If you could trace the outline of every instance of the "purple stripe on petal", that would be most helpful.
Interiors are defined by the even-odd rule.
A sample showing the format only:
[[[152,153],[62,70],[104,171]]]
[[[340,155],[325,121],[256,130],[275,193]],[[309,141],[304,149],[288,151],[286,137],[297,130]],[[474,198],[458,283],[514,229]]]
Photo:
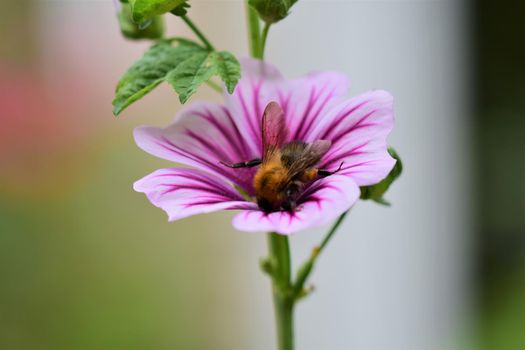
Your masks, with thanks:
[[[371,117],[376,111],[377,110],[372,110],[360,118],[357,122],[352,125],[348,126],[344,129],[340,131],[334,136],[330,138],[334,144],[340,140],[340,139],[352,131],[358,130],[364,121]]]
[[[313,104],[315,103],[316,93],[315,86],[313,86],[309,93],[308,101],[305,108],[304,109],[301,118],[300,116],[300,121],[299,126],[294,132],[292,140],[301,140],[300,136],[302,129],[304,126],[308,121],[308,117],[311,112]],[[294,118],[298,118],[297,116]]]
[[[156,206],[161,208],[168,213],[170,220],[175,220],[197,214],[227,209],[257,209],[255,203],[248,202],[243,199],[241,195],[214,176],[195,169],[188,169],[171,168],[167,169],[160,169],[136,182],[134,186],[136,191],[145,193],[150,201]]]
[[[342,162],[345,158],[366,153],[367,152],[361,151],[370,143],[367,141],[348,150],[335,150],[326,155],[325,159],[331,159],[323,164],[322,168],[326,168],[335,163]]]
[[[331,124],[332,127],[328,128],[322,136],[320,136],[320,139],[327,139],[332,140],[334,136],[333,137],[332,133],[336,132],[337,128],[342,122],[345,119],[365,106],[368,102],[369,101],[364,101],[355,106],[353,106],[347,111],[343,111]]]
[[[346,101],[332,108],[326,118],[324,124],[318,125],[311,134],[318,139],[326,139],[332,142],[331,148],[323,158],[320,167],[328,169],[339,166],[340,162],[344,162],[341,172],[346,174],[351,171],[354,179],[359,186],[371,185],[380,181],[387,175],[394,163],[387,151],[387,144],[386,139],[393,126],[392,96],[384,91],[372,91]]]
[[[148,127],[140,127],[136,129],[135,136],[137,144],[146,151],[163,158],[214,173],[244,189],[249,195],[254,193],[252,181],[255,169],[248,170],[230,169],[219,163],[221,161],[233,163],[249,160],[260,156],[260,151],[254,152],[249,144],[249,135],[241,135],[239,127],[225,107],[211,103],[196,103],[181,111],[173,124],[164,129]]]
[[[211,141],[209,141],[203,137],[189,130],[186,131],[186,132],[188,136],[192,137],[193,138],[197,141],[204,147],[209,149],[213,149],[215,150],[215,154],[214,156],[221,160],[228,160],[231,158],[230,157],[223,149],[219,148],[214,148],[214,146]]]
[[[278,100],[280,105],[284,111],[288,110],[291,97],[291,92],[284,93],[283,91],[279,89],[277,92]]]
[[[223,124],[224,122],[221,123],[216,120],[212,114],[209,111],[205,114],[197,114],[195,115],[204,119],[213,125],[221,134],[224,139],[230,139],[231,143],[229,145],[234,151],[235,153],[240,154],[244,153],[244,148],[240,144],[242,141],[242,137],[238,134],[238,130],[235,125],[231,122],[230,115],[226,114],[229,119],[230,125],[233,126],[229,129]],[[232,129],[237,133],[234,135],[231,134]]]
[[[304,139],[307,134],[311,132],[311,130],[314,125],[316,120],[315,116],[321,115],[321,113],[326,107],[328,103],[328,102],[332,100],[334,96],[334,92],[335,88],[329,92],[321,102],[318,107],[315,111],[311,113],[314,117],[304,123],[308,125],[307,126],[303,133],[300,134],[301,139]]]
[[[265,106],[261,107],[260,102],[260,95],[261,87],[263,83],[263,79],[259,79],[257,83],[254,85],[252,93],[252,102],[254,106],[255,110],[255,118],[254,123],[256,126],[260,126],[255,130],[260,130],[261,128],[262,112],[262,108],[267,107]]]
[[[246,121],[250,129],[251,135],[253,140],[259,141],[261,136],[260,127],[258,127],[255,123],[255,117],[252,117],[252,113],[248,110],[247,103],[243,94],[242,90],[239,90],[237,94],[242,108],[242,111],[246,117]]]

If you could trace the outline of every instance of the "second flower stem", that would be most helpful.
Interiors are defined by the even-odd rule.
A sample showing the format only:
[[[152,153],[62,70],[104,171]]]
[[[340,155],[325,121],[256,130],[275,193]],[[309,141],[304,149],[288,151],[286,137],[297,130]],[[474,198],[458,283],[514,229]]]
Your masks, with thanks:
[[[204,44],[209,51],[213,51],[215,50],[213,46],[210,42],[195,24],[190,19],[190,18],[185,15],[179,17],[183,18],[182,19],[195,34]]]
[[[266,41],[270,27],[270,24],[266,22],[263,28],[260,49],[260,58],[263,59],[264,57],[265,48],[266,44]]]
[[[292,294],[294,299],[299,298],[304,294],[304,286],[313,268],[318,257],[323,250],[326,246],[345,218],[349,211],[346,211],[338,217],[338,218],[320,244],[312,250],[311,254],[308,260],[305,261],[298,270],[295,282],[292,287]]]
[[[260,48],[261,44],[260,37],[261,37],[260,30],[260,25],[258,15],[255,9],[250,6],[246,0],[245,6],[246,8],[246,15],[248,27],[248,40],[252,57],[259,58]]]

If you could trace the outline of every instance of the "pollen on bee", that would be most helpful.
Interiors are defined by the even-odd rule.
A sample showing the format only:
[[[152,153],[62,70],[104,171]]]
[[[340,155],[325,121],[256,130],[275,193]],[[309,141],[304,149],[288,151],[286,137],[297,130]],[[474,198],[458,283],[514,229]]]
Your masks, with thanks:
[[[254,187],[256,192],[258,196],[265,198],[271,202],[276,202],[282,200],[281,195],[281,188],[284,181],[286,181],[286,170],[276,164],[269,163],[268,165],[262,167],[256,174],[254,178]]]
[[[301,176],[300,180],[303,182],[308,182],[312,181],[316,179],[318,174],[318,170],[314,168],[314,169],[307,170],[302,173]]]

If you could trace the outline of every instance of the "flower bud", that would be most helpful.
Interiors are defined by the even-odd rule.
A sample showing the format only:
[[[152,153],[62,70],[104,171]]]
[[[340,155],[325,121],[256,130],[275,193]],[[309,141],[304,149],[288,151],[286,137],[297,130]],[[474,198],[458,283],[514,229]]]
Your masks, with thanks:
[[[257,11],[261,19],[267,23],[272,24],[281,20],[285,18],[288,14],[291,7],[297,0],[249,0],[249,4]]]
[[[131,4],[122,2],[119,7],[118,16],[120,29],[123,36],[130,39],[157,39],[162,38],[164,31],[164,24],[162,16],[156,16],[151,19],[138,24],[133,21],[130,5]]]
[[[172,10],[170,12],[175,15],[180,17],[181,16],[185,16],[187,13],[187,9],[190,8],[190,4],[186,2],[183,2],[183,3],[176,7]]]

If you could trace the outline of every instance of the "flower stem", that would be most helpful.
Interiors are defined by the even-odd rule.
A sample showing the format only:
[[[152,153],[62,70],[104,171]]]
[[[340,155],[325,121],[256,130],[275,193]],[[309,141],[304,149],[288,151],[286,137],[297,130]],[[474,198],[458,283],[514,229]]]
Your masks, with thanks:
[[[213,46],[205,36],[194,23],[194,22],[189,19],[190,18],[185,15],[180,16],[182,19],[197,36],[203,43],[209,51],[213,51],[215,50]]]
[[[266,40],[268,35],[268,32],[270,28],[270,24],[266,22],[263,28],[261,41],[260,48],[260,58],[263,59],[264,57],[264,53],[266,44]]]
[[[271,265],[271,271],[273,295],[277,332],[277,341],[279,350],[294,350],[293,325],[293,316],[294,300],[291,294],[291,267],[288,237],[274,233],[268,233],[269,258]]]
[[[318,257],[322,251],[326,246],[343,221],[346,216],[349,212],[349,210],[339,216],[339,217],[330,230],[319,245],[313,248],[309,259],[302,264],[297,273],[297,276],[295,282],[292,287],[292,293],[294,300],[300,297],[304,290],[304,285],[312,270]]]
[[[261,42],[260,41],[261,34],[260,33],[260,25],[258,15],[255,9],[253,9],[249,4],[247,0],[245,3],[246,10],[246,14],[248,29],[248,38],[250,50],[251,55],[256,58],[262,58],[259,57],[260,49]]]

